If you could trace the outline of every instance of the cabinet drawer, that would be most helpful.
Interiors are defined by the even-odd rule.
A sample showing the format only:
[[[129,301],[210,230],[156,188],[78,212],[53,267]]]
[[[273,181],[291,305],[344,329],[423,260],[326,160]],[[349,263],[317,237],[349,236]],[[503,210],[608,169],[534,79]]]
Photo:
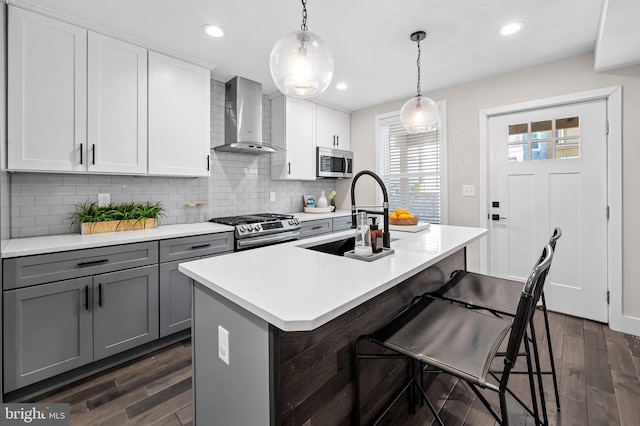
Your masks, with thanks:
[[[301,222],[300,239],[307,238],[332,232],[332,219],[325,219],[321,220],[315,220],[311,221]]]
[[[343,216],[345,217],[333,218],[333,232],[341,231],[343,230],[350,229],[352,226],[352,217],[350,216]]]
[[[65,252],[12,258],[4,260],[3,285],[4,290],[22,287],[104,273],[113,271],[154,264],[158,262],[158,241],[138,243]]]
[[[160,241],[160,262],[164,262],[185,259],[202,256],[207,256],[233,250],[233,232],[219,233],[171,239]]]

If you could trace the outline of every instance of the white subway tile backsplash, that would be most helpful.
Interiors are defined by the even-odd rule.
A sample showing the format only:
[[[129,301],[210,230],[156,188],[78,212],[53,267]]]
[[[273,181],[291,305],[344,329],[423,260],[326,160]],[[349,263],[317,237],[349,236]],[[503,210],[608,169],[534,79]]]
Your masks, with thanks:
[[[212,171],[210,178],[182,178],[174,177],[79,175],[29,173],[15,173],[11,175],[11,238],[79,232],[79,225],[71,225],[69,214],[76,210],[76,205],[88,202],[97,202],[97,193],[111,193],[111,203],[130,202],[161,202],[165,208],[165,216],[160,220],[160,224],[172,224],[189,222],[190,217],[185,208],[185,203],[203,202],[206,217],[265,212],[285,213],[302,211],[301,194],[318,194],[322,191],[329,192],[336,188],[333,180],[309,181],[271,181],[270,176],[270,159],[269,155],[255,156],[222,152],[211,150]],[[224,143],[224,83],[212,80],[211,136],[212,146]],[[271,142],[270,101],[263,95],[263,142]],[[269,202],[269,194],[276,191],[276,202]]]

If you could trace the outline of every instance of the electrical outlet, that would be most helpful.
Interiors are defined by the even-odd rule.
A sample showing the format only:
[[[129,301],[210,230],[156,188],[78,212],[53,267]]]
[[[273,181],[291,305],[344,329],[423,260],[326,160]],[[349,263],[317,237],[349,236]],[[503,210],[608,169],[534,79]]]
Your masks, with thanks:
[[[461,194],[465,197],[474,197],[475,195],[475,185],[463,185],[463,194]]]
[[[270,192],[270,202],[275,202],[276,200],[276,193],[274,192]]]
[[[98,207],[105,207],[109,205],[110,203],[110,194],[108,193],[99,193],[98,196]]]
[[[229,332],[221,326],[218,326],[218,355],[220,359],[228,365],[229,365]]]

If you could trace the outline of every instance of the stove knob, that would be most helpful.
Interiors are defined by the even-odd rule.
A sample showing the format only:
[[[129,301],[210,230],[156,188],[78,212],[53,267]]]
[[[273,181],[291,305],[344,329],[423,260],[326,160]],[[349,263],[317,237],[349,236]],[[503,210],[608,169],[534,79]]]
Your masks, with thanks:
[[[299,220],[296,218],[295,217],[294,221],[296,225],[300,224]]]
[[[248,225],[247,227],[248,231],[253,231],[254,229],[253,230],[253,225]]]
[[[245,232],[246,229],[245,226],[241,225],[242,226],[238,226],[240,227],[238,228],[240,232]]]
[[[293,220],[288,220],[288,224],[291,225],[295,224],[294,223]]]

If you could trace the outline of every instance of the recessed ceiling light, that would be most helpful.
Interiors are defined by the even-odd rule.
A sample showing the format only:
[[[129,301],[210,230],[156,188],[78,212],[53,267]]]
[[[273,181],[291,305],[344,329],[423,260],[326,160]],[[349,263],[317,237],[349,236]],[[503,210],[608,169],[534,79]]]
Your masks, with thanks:
[[[348,85],[345,83],[339,83],[336,85],[336,89],[340,90],[344,90],[348,88]]]
[[[519,31],[524,27],[524,23],[522,22],[514,22],[506,25],[501,29],[500,34],[504,36],[513,34]]]
[[[209,24],[211,25],[204,25],[202,28],[208,35],[214,37],[218,38],[223,37],[226,33],[226,32],[222,27],[215,25]]]

